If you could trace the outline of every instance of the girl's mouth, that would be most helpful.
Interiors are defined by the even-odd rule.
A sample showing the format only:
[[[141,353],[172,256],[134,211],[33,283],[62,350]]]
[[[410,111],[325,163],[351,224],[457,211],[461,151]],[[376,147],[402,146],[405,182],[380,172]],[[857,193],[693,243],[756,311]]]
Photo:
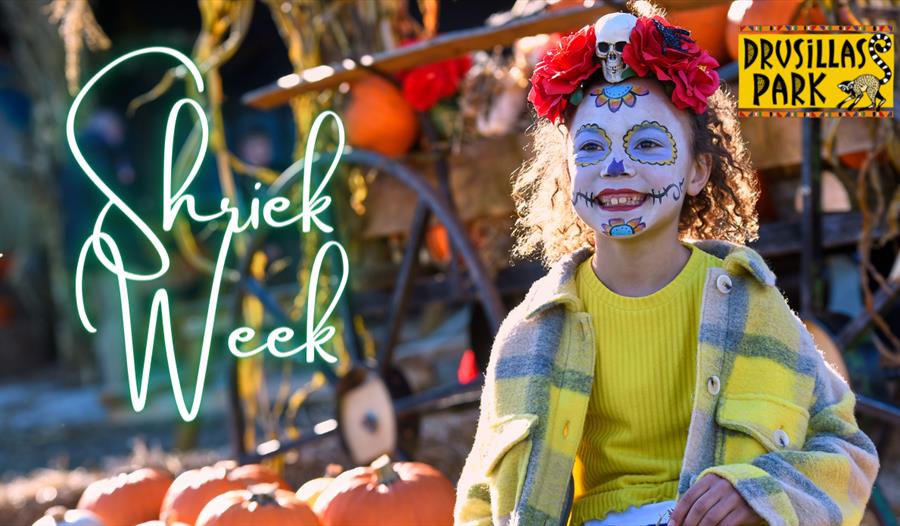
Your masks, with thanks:
[[[615,190],[607,189],[594,196],[594,200],[603,210],[616,212],[627,211],[637,208],[643,204],[648,195],[629,189],[621,189]]]

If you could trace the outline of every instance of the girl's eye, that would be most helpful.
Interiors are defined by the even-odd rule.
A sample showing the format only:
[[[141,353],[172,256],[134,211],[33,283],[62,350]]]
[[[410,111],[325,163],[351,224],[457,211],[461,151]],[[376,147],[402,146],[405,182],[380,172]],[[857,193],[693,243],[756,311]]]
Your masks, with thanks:
[[[602,145],[592,142],[590,142],[583,145],[582,144],[581,150],[586,151],[599,151],[603,149]]]
[[[638,142],[639,143],[635,146],[639,149],[648,149],[662,146],[657,142],[649,139],[645,139]]]

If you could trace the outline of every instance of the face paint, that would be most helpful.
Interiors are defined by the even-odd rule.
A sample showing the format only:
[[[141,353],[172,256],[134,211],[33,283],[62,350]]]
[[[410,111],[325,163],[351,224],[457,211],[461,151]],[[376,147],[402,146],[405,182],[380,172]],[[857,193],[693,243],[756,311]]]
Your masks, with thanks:
[[[598,108],[608,104],[609,110],[615,114],[623,104],[628,107],[634,107],[638,96],[643,96],[649,93],[648,89],[630,84],[612,84],[591,91],[590,93],[595,96],[595,104]]]
[[[606,132],[596,124],[592,123],[588,123],[581,126],[575,134],[575,143],[576,147],[575,162],[577,166],[584,167],[598,164],[607,158],[610,152],[612,144]]]
[[[641,163],[659,165],[669,165],[674,164],[677,158],[677,146],[675,140],[669,130],[663,125],[655,121],[644,121],[628,130],[624,138],[624,145],[627,155],[633,160]]]
[[[611,218],[609,222],[602,225],[602,232],[612,237],[630,237],[642,231],[646,228],[646,224],[642,222],[642,217],[637,217],[626,221],[621,218]]]
[[[607,166],[606,175],[609,177],[618,177],[626,175],[623,162],[614,158],[608,167]]]
[[[664,229],[677,236],[679,215],[684,201],[685,183],[690,181],[696,165],[689,155],[678,155],[678,144],[690,144],[691,116],[686,112],[675,108],[660,84],[652,79],[631,78],[626,83],[592,85],[588,92],[597,95],[597,101],[587,98],[579,104],[569,124],[569,129],[578,131],[569,135],[568,168],[571,179],[571,200],[575,213],[600,236],[641,238],[644,232]],[[630,105],[625,101],[627,93],[640,98],[640,102]],[[615,112],[610,111],[612,97],[622,101]]]
[[[575,192],[572,202],[573,202],[573,206],[577,207],[579,203],[579,199],[583,201],[587,206],[594,207],[596,203],[594,194],[592,193]]]
[[[677,183],[671,183],[662,190],[658,191],[651,189],[649,193],[651,199],[653,203],[657,202],[662,203],[665,196],[669,194],[670,190],[672,191],[672,197],[673,201],[678,201],[682,194],[684,182],[684,179],[683,179]]]

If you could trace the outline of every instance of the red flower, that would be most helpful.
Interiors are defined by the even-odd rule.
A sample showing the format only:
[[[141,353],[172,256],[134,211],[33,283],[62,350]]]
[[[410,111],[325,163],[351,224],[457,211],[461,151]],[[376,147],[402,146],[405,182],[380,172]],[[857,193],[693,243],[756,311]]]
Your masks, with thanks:
[[[674,85],[672,96],[673,104],[680,109],[691,109],[697,113],[705,112],[708,97],[715,92],[719,84],[719,77],[715,69],[719,65],[717,61],[691,39],[684,36],[678,36],[681,29],[671,25],[661,17],[639,17],[621,56],[624,62],[641,78],[651,74],[660,81],[671,81]],[[669,35],[675,35],[674,39],[667,42],[656,23],[670,30]]]
[[[674,87],[671,99],[674,105],[681,109],[691,108],[697,114],[703,113],[707,106],[707,99],[718,89],[720,80],[718,74],[714,68],[718,67],[717,61],[705,52],[701,56],[687,64],[686,67],[672,70],[672,80]]]
[[[537,64],[531,79],[532,86],[527,99],[533,104],[538,115],[557,123],[568,103],[567,99],[580,85],[584,81],[601,66],[594,59],[595,36],[593,26],[589,25],[576,32],[565,36],[552,48],[547,51]]]
[[[440,100],[455,94],[462,79],[471,66],[472,62],[470,57],[466,55],[458,58],[445,60],[417,67],[401,75],[402,90],[404,98],[418,111],[425,111],[431,108]]]

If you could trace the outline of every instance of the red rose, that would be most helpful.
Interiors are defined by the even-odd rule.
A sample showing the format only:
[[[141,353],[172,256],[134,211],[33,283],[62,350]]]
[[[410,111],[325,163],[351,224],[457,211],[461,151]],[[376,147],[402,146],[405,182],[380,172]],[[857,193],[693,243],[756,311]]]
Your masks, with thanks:
[[[658,22],[667,28],[678,29],[659,16],[638,18],[623,52],[623,61],[634,70],[638,76],[645,77],[650,71],[660,80],[670,80],[668,72],[671,68],[694,58],[703,52],[690,37],[680,39],[680,51],[668,45],[663,53],[664,38],[654,22]]]
[[[558,122],[568,102],[567,98],[585,80],[599,68],[600,64],[594,61],[595,36],[593,26],[589,25],[576,32],[562,37],[556,45],[547,51],[537,64],[531,79],[532,86],[527,99],[533,104],[538,115],[549,119],[554,123]]]
[[[704,52],[701,56],[686,65],[686,67],[672,70],[672,80],[674,87],[671,99],[674,105],[680,109],[691,109],[698,114],[703,113],[707,106],[707,100],[719,88],[719,76],[715,69],[718,65],[716,60]]]
[[[685,34],[664,47],[665,41],[664,37],[654,21],[671,30],[670,34],[678,36],[681,29],[671,25],[663,17],[639,17],[623,52],[623,60],[639,77],[645,77],[651,74],[660,81],[669,81],[674,84],[673,103],[680,109],[690,108],[699,113],[705,111],[708,97],[718,88],[719,78],[715,70],[719,63]]]
[[[471,66],[471,58],[467,55],[462,57],[440,61],[415,68],[401,75],[402,90],[404,98],[418,111],[426,111],[432,107],[440,100],[455,94],[462,79]]]

